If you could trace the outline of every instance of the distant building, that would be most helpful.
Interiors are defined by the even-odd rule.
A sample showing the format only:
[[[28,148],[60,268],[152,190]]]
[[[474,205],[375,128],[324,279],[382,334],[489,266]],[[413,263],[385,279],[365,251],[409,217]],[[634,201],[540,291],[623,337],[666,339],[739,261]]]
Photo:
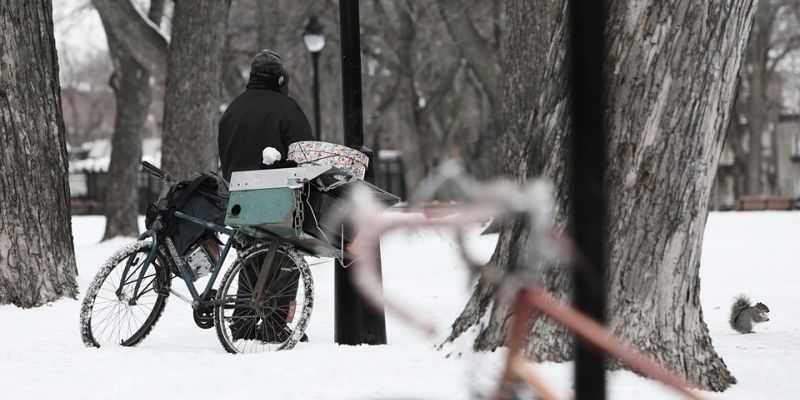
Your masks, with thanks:
[[[777,124],[774,128],[774,136],[770,134],[764,134],[762,159],[763,177],[767,182],[762,182],[769,191],[767,195],[754,197],[743,197],[741,193],[744,189],[746,166],[736,164],[733,151],[727,143],[720,157],[711,200],[711,209],[716,210],[751,209],[774,208],[781,209],[800,207],[800,114],[787,114],[780,116]],[[763,199],[763,206],[755,204]],[[751,202],[749,206],[742,202]]]
[[[776,155],[775,159],[776,177],[776,194],[780,196],[791,197],[796,200],[800,198],[800,115],[796,114],[790,115],[781,115],[775,137],[776,142],[775,147]]]
[[[720,157],[711,200],[711,208],[715,210],[734,210],[737,206],[737,195],[735,188],[737,187],[736,180],[741,178],[736,173],[735,169],[734,154],[732,150],[729,146],[725,146]]]
[[[110,139],[98,139],[84,144],[78,148],[73,147],[69,149],[69,176],[70,194],[73,214],[103,214],[105,184],[107,180],[106,176],[110,162],[111,150]],[[138,181],[139,191],[139,210],[143,213],[147,206],[158,194],[160,185],[156,179],[145,173],[140,172]],[[142,159],[158,166],[160,165],[161,151],[161,138],[145,138],[142,144]]]

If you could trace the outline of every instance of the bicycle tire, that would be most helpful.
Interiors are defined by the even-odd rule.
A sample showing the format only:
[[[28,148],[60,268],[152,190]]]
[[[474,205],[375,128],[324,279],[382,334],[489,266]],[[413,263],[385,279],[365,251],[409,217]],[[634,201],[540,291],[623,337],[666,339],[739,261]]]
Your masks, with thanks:
[[[114,293],[129,256],[138,256],[129,272],[129,277],[136,277],[152,246],[152,242],[141,240],[129,244],[115,252],[98,271],[88,289],[82,304],[80,320],[82,342],[88,347],[97,347],[115,345],[128,347],[137,345],[148,335],[162,314],[166,304],[170,282],[170,272],[163,254],[159,252],[153,262],[148,265],[145,271],[145,278],[140,287],[140,296],[135,304],[131,304],[129,295],[133,290],[136,279],[128,280],[121,296]],[[113,334],[116,329],[116,339]]]
[[[252,327],[239,327],[249,333],[256,333],[256,323],[266,324],[267,316],[280,307],[274,304],[280,293],[285,293],[286,289],[277,287],[271,288],[274,282],[280,281],[280,277],[266,284],[260,307],[234,307],[233,304],[246,304],[252,292],[247,293],[247,285],[242,285],[243,289],[239,291],[239,285],[243,278],[248,281],[247,276],[242,278],[242,269],[249,265],[261,265],[269,250],[269,243],[259,242],[243,252],[225,274],[217,291],[217,300],[226,300],[225,304],[214,306],[214,323],[219,341],[226,351],[233,354],[242,353],[255,353],[269,351],[288,350],[292,348],[302,339],[313,308],[313,280],[307,264],[302,255],[291,246],[279,245],[273,264],[278,263],[277,268],[284,273],[295,270],[299,275],[296,285],[296,292],[291,296],[296,300],[292,309],[292,321],[284,325],[284,321],[278,321],[281,329],[285,328],[285,337],[271,341],[262,337],[235,338],[232,320],[252,319]],[[236,317],[235,312],[244,308],[250,309],[259,317]],[[270,294],[270,290],[277,291],[277,295]],[[273,306],[265,305],[272,302]]]

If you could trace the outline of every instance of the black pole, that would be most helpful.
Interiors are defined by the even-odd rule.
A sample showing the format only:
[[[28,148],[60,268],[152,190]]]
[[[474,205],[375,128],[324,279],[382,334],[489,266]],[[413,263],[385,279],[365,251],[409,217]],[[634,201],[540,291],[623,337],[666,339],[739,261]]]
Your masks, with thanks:
[[[605,245],[606,205],[603,183],[606,170],[606,148],[607,140],[604,116],[604,86],[603,77],[604,47],[603,30],[604,10],[603,1],[580,1],[570,0],[569,5],[570,38],[569,43],[570,79],[572,90],[571,120],[572,124],[571,157],[571,203],[572,233],[578,247],[589,263],[585,267],[592,271],[590,278],[577,267],[574,279],[574,304],[577,309],[601,323],[605,323],[605,299],[603,278],[607,265],[607,257]],[[606,399],[605,358],[584,343],[578,341],[575,345],[575,384],[576,400],[601,400]]]
[[[315,121],[315,134],[316,140],[320,141],[321,135],[321,125],[320,102],[319,79],[319,70],[318,66],[319,62],[319,52],[312,52],[313,76],[314,81],[313,84],[314,109]]]
[[[366,176],[366,181],[374,183],[374,173],[372,152],[364,147],[361,74],[359,7],[358,0],[339,0],[340,14],[342,73],[345,145],[360,150],[370,157],[369,165]],[[352,271],[344,268],[337,259],[335,270],[335,343],[350,345],[365,344],[386,344],[386,333],[384,311],[374,309],[365,302],[355,288],[352,281]],[[377,265],[380,273],[380,258]]]

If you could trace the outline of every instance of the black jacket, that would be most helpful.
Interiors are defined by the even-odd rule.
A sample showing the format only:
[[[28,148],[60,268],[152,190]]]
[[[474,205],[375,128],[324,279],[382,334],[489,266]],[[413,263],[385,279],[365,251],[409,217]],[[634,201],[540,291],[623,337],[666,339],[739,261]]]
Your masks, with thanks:
[[[234,100],[228,107],[220,120],[218,135],[218,146],[222,171],[226,180],[230,180],[233,171],[256,170],[262,166],[262,150],[266,147],[273,147],[282,153],[282,160],[286,161],[288,146],[297,141],[314,140],[309,122],[302,110],[295,100],[288,96],[272,90],[254,85],[248,85],[248,89]]]

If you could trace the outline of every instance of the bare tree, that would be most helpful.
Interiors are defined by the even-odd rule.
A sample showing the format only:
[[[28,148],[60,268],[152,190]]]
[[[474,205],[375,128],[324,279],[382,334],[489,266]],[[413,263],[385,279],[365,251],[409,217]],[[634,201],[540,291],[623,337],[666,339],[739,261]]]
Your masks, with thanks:
[[[375,0],[369,3],[365,13],[363,47],[369,70],[377,70],[373,87],[377,93],[374,112],[367,119],[367,132],[385,130],[384,140],[376,140],[402,149],[407,162],[409,181],[418,181],[443,158],[459,156],[468,161],[473,173],[480,176],[494,175],[496,161],[492,152],[500,123],[499,107],[492,109],[502,76],[499,60],[499,38],[493,35],[500,18],[499,2],[451,2],[423,1],[419,2]],[[399,122],[392,126],[381,126],[375,122],[383,116],[393,114]],[[490,16],[481,19],[474,16]],[[486,52],[475,56],[479,51]]]
[[[180,1],[176,2],[173,20],[166,81],[162,163],[163,167],[179,178],[200,170],[218,171],[217,140],[217,124],[220,114],[220,80],[222,76],[222,52],[225,41],[226,23],[230,0],[200,0],[192,2]]]
[[[438,3],[442,17],[445,22],[453,40],[460,50],[460,54],[468,63],[487,96],[494,119],[499,120],[502,113],[502,87],[503,73],[499,33],[501,5],[499,1],[492,1],[490,10],[493,15],[492,35],[487,39],[479,30],[470,16],[480,14],[473,11],[480,6],[473,1],[455,0],[439,0]]]
[[[437,0],[410,1],[372,0],[363,3],[361,12],[364,90],[365,142],[373,150],[390,148],[403,150],[410,182],[418,181],[438,160],[457,154],[473,163],[473,171],[482,176],[490,175],[496,163],[492,154],[501,119],[496,109],[492,110],[487,89],[498,91],[502,82],[501,75],[494,77],[494,85],[483,83],[469,62],[500,66],[500,1],[482,2],[476,1],[450,2],[447,11],[441,11]],[[291,93],[309,114],[311,104],[311,59],[301,43],[302,26],[309,15],[316,14],[326,27],[328,43],[320,58],[322,118],[322,141],[342,142],[340,67],[338,43],[338,7],[335,1],[318,2],[308,1],[284,2],[277,8],[264,2],[237,0],[232,4],[228,34],[227,60],[236,66],[226,68],[224,84],[227,99],[237,94],[243,85],[242,78],[255,51],[266,47],[275,49],[281,54],[292,76]],[[478,35],[463,43],[454,39],[443,20],[445,14]],[[488,51],[483,60],[470,57],[475,49],[467,45],[479,43]]]
[[[77,274],[72,239],[70,214],[65,133],[61,108],[57,57],[53,34],[52,3],[48,0],[1,0],[0,5],[0,47],[3,55],[0,59],[0,131],[4,140],[0,155],[0,167],[4,173],[0,177],[0,197],[3,205],[0,209],[0,304],[14,304],[21,307],[34,307],[67,296],[75,298],[78,291],[75,278]]]
[[[166,80],[164,118],[164,130],[162,138],[162,166],[180,178],[198,170],[216,170],[218,166],[216,151],[216,125],[219,115],[222,48],[225,42],[224,36],[230,0],[216,1],[176,2],[173,13],[171,39],[169,44],[158,27],[142,17],[128,0],[93,0],[99,13],[107,15],[108,25],[125,34],[114,35],[119,42],[140,65],[153,75],[158,76],[166,72]]]
[[[168,42],[163,33],[156,24],[142,17],[130,0],[92,0],[92,4],[95,6],[103,21],[104,28],[114,30],[116,39],[134,59],[152,75],[163,76],[166,70],[167,60],[167,50]],[[157,7],[155,13],[161,12]]]
[[[138,236],[139,231],[137,219],[138,211],[138,167],[142,154],[142,141],[152,98],[151,74],[131,53],[129,46],[125,46],[119,37],[128,34],[117,27],[109,25],[112,20],[104,10],[100,15],[105,29],[114,70],[109,83],[114,92],[116,101],[116,116],[114,133],[111,142],[112,150],[104,199],[106,224],[103,240],[109,239],[119,236]],[[163,15],[164,0],[152,0],[148,17],[157,27]]]
[[[493,77],[485,72],[500,72],[500,1],[451,1],[441,6],[434,0],[392,2],[378,0],[364,3],[362,15],[364,62],[364,103],[366,144],[375,150],[391,148],[404,150],[412,182],[417,180],[441,158],[459,153],[464,159],[475,161],[474,172],[482,176],[491,175],[496,163],[493,152],[500,121],[496,98],[502,75]],[[320,58],[322,118],[322,140],[337,142],[342,141],[341,92],[338,40],[338,7],[335,1],[282,1],[277,8],[271,3],[253,0],[234,0],[231,5],[222,58],[222,103],[242,92],[252,56],[261,48],[272,48],[281,54],[291,75],[291,93],[310,116],[312,101],[310,56],[303,46],[301,36],[304,23],[311,14],[317,15],[326,27],[328,43]],[[157,70],[166,65],[166,41],[152,25],[143,22],[128,0],[93,0],[101,12],[113,13],[113,26],[122,31],[131,31],[120,40],[129,49],[131,55],[153,75],[164,74]],[[477,58],[476,44],[489,53]],[[465,29],[473,35],[462,41],[461,31]],[[453,34],[446,23],[453,22]],[[170,153],[165,149],[165,157],[171,157]]]
[[[386,99],[399,99],[400,114],[407,122],[408,134],[398,139],[400,145],[410,162],[408,173],[412,182],[421,180],[441,159],[450,153],[444,144],[448,142],[448,137],[453,131],[449,129],[437,129],[443,126],[437,122],[439,106],[453,86],[455,76],[461,68],[460,60],[456,57],[449,57],[441,53],[436,54],[435,61],[431,60],[433,54],[425,54],[423,59],[418,51],[419,42],[418,35],[422,34],[419,21],[423,16],[424,7],[416,7],[409,2],[375,1],[374,5],[384,42],[393,44],[393,60],[388,62],[397,76],[397,85],[394,89],[398,94],[397,98],[386,97]],[[438,77],[427,82],[418,73],[424,63],[429,75]],[[373,51],[373,56],[388,61]]]
[[[744,187],[735,189],[738,194],[753,195],[761,195],[773,192],[774,185],[769,183],[775,179],[767,179],[768,169],[764,167],[771,160],[764,160],[764,136],[768,134],[774,139],[775,126],[783,106],[780,93],[770,93],[770,89],[780,82],[781,74],[778,67],[787,57],[800,48],[800,34],[797,29],[800,25],[800,3],[794,0],[763,0],[759,2],[741,73],[734,118],[729,129],[729,147],[733,150],[735,173],[744,175]]]
[[[701,246],[711,188],[733,102],[736,80],[756,8],[755,0],[654,2],[644,5],[632,0],[609,3],[607,15],[607,127],[610,134],[607,185],[609,204],[609,268],[607,272],[608,318],[610,328],[624,339],[706,389],[721,391],[735,382],[721,358],[714,352],[699,302],[699,269]],[[567,225],[566,139],[570,133],[566,107],[570,100],[565,69],[566,2],[533,3],[525,0],[510,0],[507,5],[508,30],[504,44],[505,80],[504,112],[506,128],[501,147],[505,171],[518,177],[543,176],[554,181],[560,205],[555,222],[560,228]],[[509,311],[491,302],[491,289],[477,289],[454,326],[453,339],[490,312],[489,322],[474,342],[477,349],[493,349],[505,343]],[[563,361],[572,358],[571,336],[548,319],[540,318],[532,325],[528,355],[537,360]],[[516,221],[503,229],[493,260],[504,266],[516,260],[518,249],[528,238],[528,228]],[[565,267],[548,271],[544,284],[561,298],[569,298],[571,273]]]
[[[483,126],[472,143],[461,143],[460,147],[468,159],[481,161],[471,161],[475,170],[483,172],[477,175],[490,177],[498,174],[498,158],[493,149],[502,129],[502,94],[503,76],[501,36],[502,14],[502,2],[498,0],[487,2],[478,2],[470,0],[438,0],[438,4],[442,18],[445,22],[452,39],[459,50],[459,54],[469,67],[478,95],[486,98],[487,106],[478,105],[478,108],[486,109],[488,113],[488,123]],[[487,33],[482,33],[478,24],[474,20],[474,15],[490,15]]]

